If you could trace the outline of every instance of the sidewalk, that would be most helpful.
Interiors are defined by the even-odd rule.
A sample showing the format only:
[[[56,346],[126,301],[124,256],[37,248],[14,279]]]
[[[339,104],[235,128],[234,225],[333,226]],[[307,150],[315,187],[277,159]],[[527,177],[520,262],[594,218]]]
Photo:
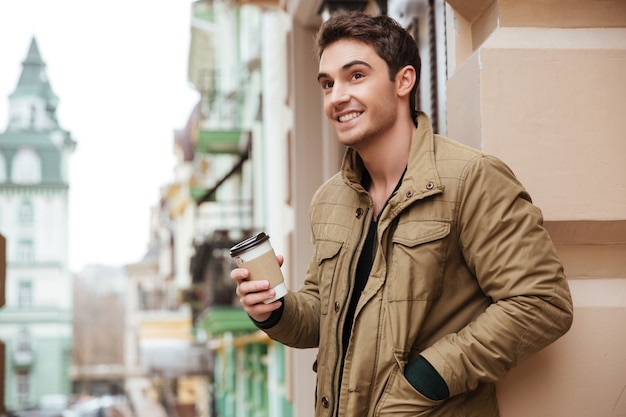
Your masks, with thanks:
[[[128,404],[122,404],[118,405],[115,405],[111,407],[108,411],[108,416],[111,417],[136,417],[133,412],[131,408]]]
[[[166,412],[161,404],[154,400],[145,397],[141,397],[136,399],[133,406],[135,413],[133,417],[168,417]]]

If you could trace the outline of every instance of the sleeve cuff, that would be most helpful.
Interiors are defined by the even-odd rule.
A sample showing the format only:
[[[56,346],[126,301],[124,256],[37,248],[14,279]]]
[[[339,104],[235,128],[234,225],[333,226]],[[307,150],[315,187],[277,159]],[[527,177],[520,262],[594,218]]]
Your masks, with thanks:
[[[416,361],[408,364],[405,369],[404,374],[409,383],[419,392],[431,400],[443,400],[449,397],[449,390],[445,381],[432,365],[423,357],[420,355]]]
[[[259,329],[264,330],[268,329],[274,326],[279,322],[282,317],[284,309],[285,301],[284,297],[280,299],[282,305],[278,309],[272,312],[270,317],[266,321],[259,322],[255,320],[251,317],[250,318],[254,325],[258,327]]]

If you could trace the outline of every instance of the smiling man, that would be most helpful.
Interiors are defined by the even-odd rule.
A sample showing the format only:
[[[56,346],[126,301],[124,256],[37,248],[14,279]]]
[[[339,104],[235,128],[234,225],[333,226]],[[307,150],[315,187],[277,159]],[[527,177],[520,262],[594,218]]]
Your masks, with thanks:
[[[420,68],[418,49],[412,37],[391,18],[357,13],[336,14],[323,24],[316,39],[319,62],[318,81],[324,95],[324,111],[336,130],[338,140],[348,147],[340,172],[320,187],[310,205],[311,228],[315,251],[301,288],[270,304],[262,303],[274,295],[267,281],[248,281],[248,271],[239,267],[231,272],[241,304],[253,321],[273,339],[296,348],[318,347],[315,415],[328,417],[357,416],[441,416],[494,417],[499,415],[494,385],[509,369],[563,335],[572,323],[572,301],[563,269],[552,242],[542,223],[542,214],[509,168],[496,158],[433,133],[429,118],[416,110],[415,100]]]

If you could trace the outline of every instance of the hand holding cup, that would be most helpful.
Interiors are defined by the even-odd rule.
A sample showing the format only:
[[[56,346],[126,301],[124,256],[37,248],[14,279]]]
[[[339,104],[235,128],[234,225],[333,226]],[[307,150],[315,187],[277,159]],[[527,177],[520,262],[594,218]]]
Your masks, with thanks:
[[[271,312],[280,307],[280,302],[275,302],[286,295],[287,290],[280,267],[283,262],[282,256],[276,256],[269,240],[269,236],[262,232],[241,242],[231,248],[230,253],[238,267],[231,271],[231,278],[238,283],[236,292],[244,309],[255,321],[263,321],[270,317]]]

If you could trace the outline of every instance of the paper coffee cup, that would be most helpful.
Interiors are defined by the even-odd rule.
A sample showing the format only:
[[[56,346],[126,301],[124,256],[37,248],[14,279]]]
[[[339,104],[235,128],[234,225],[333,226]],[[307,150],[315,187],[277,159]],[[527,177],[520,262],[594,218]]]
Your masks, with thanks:
[[[262,232],[241,242],[234,246],[230,250],[230,255],[234,259],[237,266],[249,270],[249,280],[268,280],[271,288],[275,290],[276,296],[263,302],[267,304],[277,300],[283,297],[287,294],[287,290],[282,272],[279,265],[274,251],[269,240],[269,236]]]

